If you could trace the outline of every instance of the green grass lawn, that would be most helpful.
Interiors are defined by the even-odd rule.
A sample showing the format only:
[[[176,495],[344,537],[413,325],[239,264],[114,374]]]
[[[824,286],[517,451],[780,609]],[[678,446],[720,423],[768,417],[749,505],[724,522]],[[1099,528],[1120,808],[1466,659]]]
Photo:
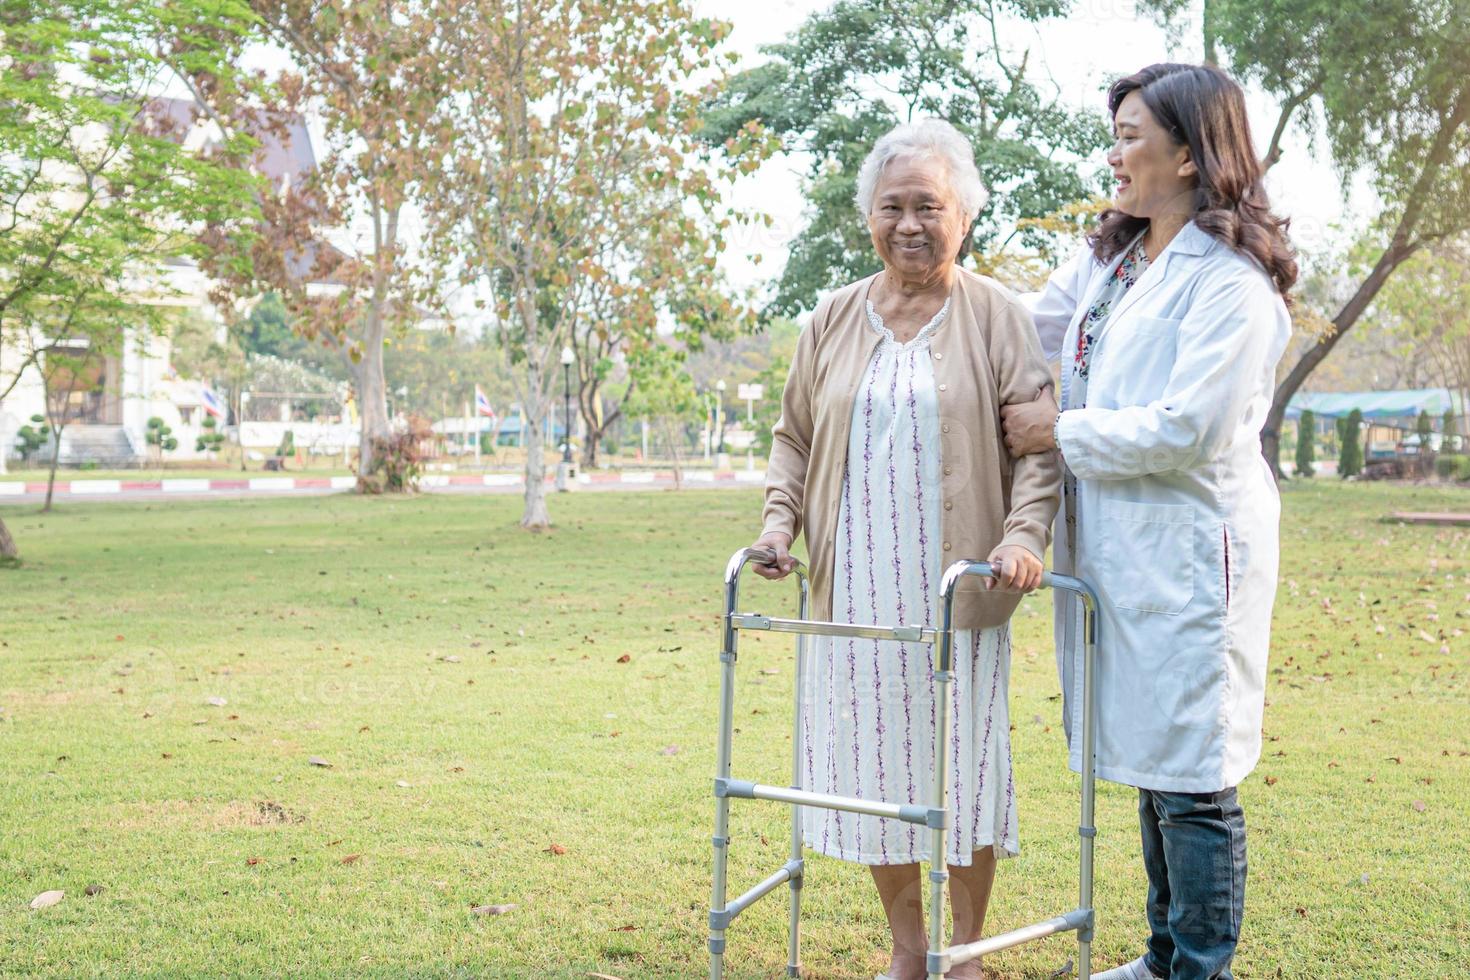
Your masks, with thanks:
[[[552,501],[559,528],[537,537],[516,530],[519,500],[509,496],[362,499],[350,497],[70,506],[42,518],[31,508],[0,508],[27,561],[0,574],[0,974],[576,977],[694,977],[704,971],[721,568],[757,528],[757,491],[570,495]],[[1465,491],[1319,483],[1286,492],[1283,569],[1262,764],[1241,789],[1251,833],[1247,924],[1235,975],[1242,978],[1463,977],[1470,937],[1470,623],[1467,531],[1379,524],[1389,509],[1470,508]],[[1001,866],[988,927],[993,932],[1061,912],[1075,902],[1075,778],[1065,771],[1045,601],[1030,599],[1017,617],[1012,705],[1023,855]],[[883,918],[864,869],[820,858],[809,862],[804,953],[809,977],[871,978],[885,963]],[[746,638],[739,667],[735,775],[780,783],[788,760],[790,640]],[[1140,952],[1143,885],[1132,791],[1103,784],[1098,806],[1098,967]],[[733,812],[732,895],[784,860],[785,807],[745,801]],[[782,973],[785,902],[779,893],[743,916],[730,931],[730,975],[767,978]],[[1076,951],[1060,937],[989,958],[992,978],[1049,978]],[[783,612],[791,591],[751,580],[748,608]],[[31,912],[32,897],[65,888],[60,905]],[[485,904],[514,904],[503,916],[471,914]]]

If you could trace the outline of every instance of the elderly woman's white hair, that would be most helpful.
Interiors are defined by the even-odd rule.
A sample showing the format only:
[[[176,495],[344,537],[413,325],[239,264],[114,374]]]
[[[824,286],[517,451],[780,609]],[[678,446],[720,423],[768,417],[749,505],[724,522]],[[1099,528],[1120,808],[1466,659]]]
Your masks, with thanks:
[[[942,119],[925,118],[916,122],[899,124],[879,139],[862,164],[857,180],[856,203],[864,218],[871,214],[878,181],[888,164],[900,157],[934,158],[944,162],[948,170],[952,188],[967,219],[973,221],[988,197],[975,164],[972,145],[955,127]]]

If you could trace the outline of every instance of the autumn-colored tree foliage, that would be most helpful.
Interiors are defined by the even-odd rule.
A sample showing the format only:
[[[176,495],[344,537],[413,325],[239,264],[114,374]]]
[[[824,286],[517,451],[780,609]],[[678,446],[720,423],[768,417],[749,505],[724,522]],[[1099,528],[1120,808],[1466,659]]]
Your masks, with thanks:
[[[405,241],[404,219],[422,172],[426,121],[434,96],[433,59],[424,42],[436,14],[432,8],[390,0],[251,0],[265,35],[289,54],[294,68],[260,90],[265,97],[230,102],[203,96],[226,128],[256,135],[263,143],[280,143],[303,131],[299,121],[309,113],[324,128],[325,144],[316,148],[315,167],[263,195],[263,220],[243,262],[221,278],[224,295],[242,297],[273,290],[285,302],[293,330],[338,352],[349,370],[360,415],[359,474],[373,472],[378,448],[392,436],[384,378],[385,346],[394,333],[437,309],[432,281]],[[229,241],[218,240],[220,255],[232,255]]]
[[[523,527],[540,528],[550,523],[545,497],[544,427],[558,387],[557,360],[562,347],[580,339],[589,374],[603,371],[613,345],[638,347],[661,343],[660,321],[695,336],[729,323],[740,311],[723,297],[715,265],[730,219],[720,204],[720,179],[756,165],[765,145],[756,129],[719,156],[694,140],[701,101],[718,81],[716,50],[728,26],[697,17],[679,0],[443,0],[422,43],[434,52],[444,91],[435,115],[435,156],[425,198],[430,247],[464,287],[482,298],[514,379],[527,426]]]

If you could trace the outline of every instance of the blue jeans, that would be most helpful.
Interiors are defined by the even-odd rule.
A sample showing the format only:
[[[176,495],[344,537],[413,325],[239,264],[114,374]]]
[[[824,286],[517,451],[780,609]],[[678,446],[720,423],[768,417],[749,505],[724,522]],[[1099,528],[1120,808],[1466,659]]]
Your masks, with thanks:
[[[1239,938],[1243,913],[1246,872],[1245,822],[1235,787],[1213,793],[1177,793],[1140,789],[1139,809],[1144,861],[1149,881],[1147,915],[1151,933],[1145,963],[1151,971],[1167,980],[1233,980],[1229,967]]]

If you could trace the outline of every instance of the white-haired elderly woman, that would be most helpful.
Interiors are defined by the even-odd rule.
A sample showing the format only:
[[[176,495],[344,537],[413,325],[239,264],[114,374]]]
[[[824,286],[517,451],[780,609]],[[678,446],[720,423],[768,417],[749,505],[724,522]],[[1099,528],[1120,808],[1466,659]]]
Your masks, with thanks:
[[[936,748],[950,754],[952,833],[948,834],[954,941],[979,939],[997,857],[1017,854],[1018,839],[1008,731],[1009,619],[1023,592],[1037,587],[1058,497],[1059,463],[1047,453],[1010,459],[1000,429],[1000,406],[1034,399],[1052,381],[1028,313],[1004,287],[959,267],[964,241],[985,198],[968,140],[943,120],[898,125],[878,141],[859,172],[857,201],[884,269],[823,298],[797,344],[768,463],[762,533],[754,545],[775,550],[775,564],[755,569],[772,580],[792,570],[789,549],[798,533],[806,534],[815,618],[854,623],[936,623],[941,571],[958,558],[987,558],[1004,569],[999,587],[971,578],[957,594],[953,740],[943,748],[934,746],[931,648],[926,645],[825,638],[811,643],[803,704],[804,789],[905,803],[926,799]],[[885,976],[900,980],[925,976],[925,939],[918,860],[927,856],[925,835],[908,823],[808,807],[803,821],[806,844],[822,854],[870,865],[894,941]],[[978,962],[955,968],[951,977],[980,977]]]

